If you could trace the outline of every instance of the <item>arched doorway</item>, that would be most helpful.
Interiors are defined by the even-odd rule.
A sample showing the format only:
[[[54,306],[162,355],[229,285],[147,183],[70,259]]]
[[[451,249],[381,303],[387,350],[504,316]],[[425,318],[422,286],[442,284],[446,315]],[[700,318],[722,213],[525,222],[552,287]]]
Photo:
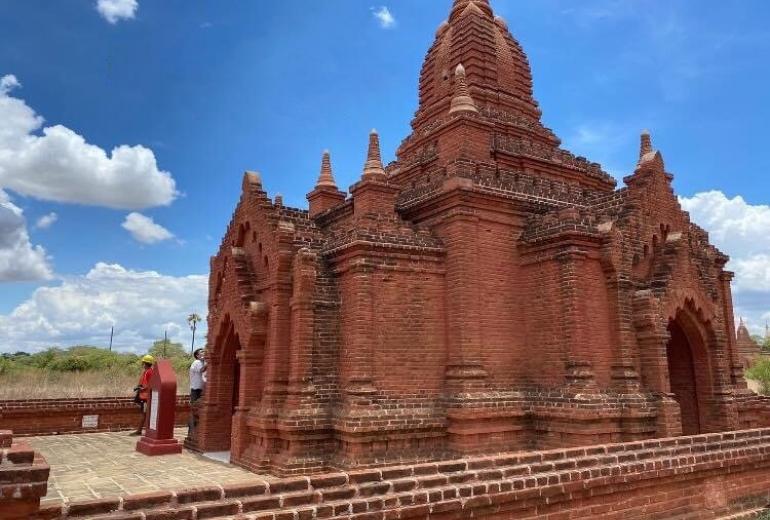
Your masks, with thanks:
[[[696,435],[706,431],[706,397],[711,386],[710,369],[707,353],[703,339],[697,328],[681,312],[676,318],[669,321],[668,330],[670,336],[667,346],[667,356],[670,390],[679,404],[681,413],[682,433],[686,435]]]
[[[205,416],[201,416],[201,426],[199,434],[199,443],[205,452],[224,454],[231,449],[235,410],[239,406],[240,392],[240,365],[237,353],[242,349],[239,337],[229,316],[225,316],[220,332],[215,339],[211,350],[207,384],[204,394]]]

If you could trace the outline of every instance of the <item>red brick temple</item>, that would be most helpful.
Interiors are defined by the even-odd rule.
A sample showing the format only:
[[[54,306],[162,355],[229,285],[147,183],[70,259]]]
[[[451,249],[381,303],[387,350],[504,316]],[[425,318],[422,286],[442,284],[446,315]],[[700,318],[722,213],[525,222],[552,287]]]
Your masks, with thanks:
[[[212,257],[209,304],[209,380],[195,433],[187,445],[206,452],[230,450],[232,461],[249,469],[287,474],[437,460],[528,449],[547,449],[725,431],[759,426],[748,410],[759,400],[746,389],[734,321],[728,261],[678,203],[661,153],[654,149],[649,133],[642,133],[638,164],[620,189],[601,166],[560,147],[560,139],[542,123],[527,57],[502,18],[495,16],[488,0],[454,0],[448,19],[439,26],[419,77],[419,108],[392,164],[382,165],[377,133],[371,132],[361,178],[346,194],[335,183],[329,153],[323,155],[320,175],[308,196],[309,210],[291,208],[268,196],[259,174],[245,173],[242,194],[217,256]]]
[[[763,353],[761,347],[751,336],[742,318],[741,317],[737,331],[737,339],[736,346],[741,360],[745,369],[747,369],[758,360],[762,357]]]

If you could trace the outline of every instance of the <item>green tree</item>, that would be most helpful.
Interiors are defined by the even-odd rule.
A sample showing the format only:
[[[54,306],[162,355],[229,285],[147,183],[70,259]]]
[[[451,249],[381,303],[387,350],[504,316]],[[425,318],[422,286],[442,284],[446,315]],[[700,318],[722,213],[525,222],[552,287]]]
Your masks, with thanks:
[[[189,357],[184,347],[181,343],[176,343],[162,339],[160,339],[155,341],[149,350],[149,354],[157,358],[164,358],[169,359],[184,358]]]
[[[194,351],[195,335],[198,323],[202,321],[202,319],[197,313],[193,313],[188,316],[187,320],[189,325],[192,332],[191,348],[190,352],[192,356]]]

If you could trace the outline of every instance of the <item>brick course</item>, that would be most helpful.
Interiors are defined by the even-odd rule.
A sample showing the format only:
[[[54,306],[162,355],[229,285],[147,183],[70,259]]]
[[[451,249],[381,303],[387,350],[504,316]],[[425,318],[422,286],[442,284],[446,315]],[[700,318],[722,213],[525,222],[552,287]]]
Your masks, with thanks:
[[[122,501],[108,500],[45,506],[35,518],[223,518],[244,520],[315,518],[352,519],[454,519],[458,518],[521,519],[533,518],[652,519],[713,519],[754,518],[770,504],[770,429],[762,429],[537,452],[519,452],[434,463],[395,466],[286,479],[261,483],[218,486],[124,497]]]
[[[104,398],[60,399],[0,400],[0,427],[12,430],[16,436],[81,433],[135,429],[139,416],[138,409],[132,398],[106,397]],[[185,396],[178,396],[175,420],[178,426],[186,425],[189,412],[189,398]],[[93,416],[98,415],[97,427],[93,428],[83,428],[83,416]]]

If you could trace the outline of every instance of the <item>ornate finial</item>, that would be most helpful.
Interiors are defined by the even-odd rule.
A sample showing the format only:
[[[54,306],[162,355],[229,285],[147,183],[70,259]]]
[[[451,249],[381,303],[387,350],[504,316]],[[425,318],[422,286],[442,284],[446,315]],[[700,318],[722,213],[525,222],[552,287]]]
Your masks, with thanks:
[[[386,173],[382,163],[380,150],[379,137],[377,131],[374,129],[370,132],[367,159],[364,168],[363,177],[368,178],[385,177]]]
[[[322,161],[320,174],[317,182],[316,187],[332,187],[336,189],[336,184],[333,177],[330,159],[330,154],[328,150],[324,150],[322,158]]]
[[[641,137],[640,153],[639,158],[641,163],[646,154],[653,152],[651,137],[649,130],[643,130]]]
[[[478,111],[472,98],[471,98],[467,84],[465,70],[462,64],[459,64],[455,71],[455,92],[451,103],[450,114],[462,112],[467,112],[478,113]]]
[[[245,176],[249,183],[255,185],[261,186],[262,182],[261,178],[261,174],[259,172],[251,171],[246,171]]]

